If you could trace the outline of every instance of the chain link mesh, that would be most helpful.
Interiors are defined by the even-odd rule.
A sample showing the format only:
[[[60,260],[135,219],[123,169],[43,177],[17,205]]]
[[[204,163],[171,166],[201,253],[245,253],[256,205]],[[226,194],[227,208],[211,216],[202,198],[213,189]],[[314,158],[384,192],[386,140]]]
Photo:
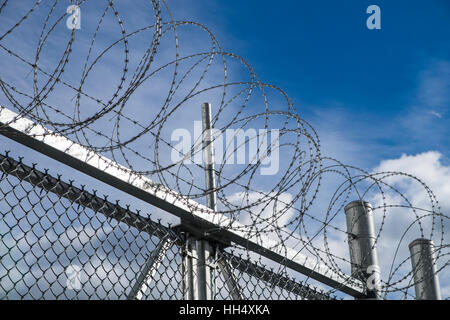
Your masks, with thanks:
[[[231,296],[237,299],[264,300],[334,300],[337,298],[327,292],[314,288],[310,285],[299,281],[288,274],[286,270],[277,270],[277,272],[268,269],[260,262],[247,259],[225,251],[218,251],[218,263],[225,264],[231,274],[223,271],[224,265],[220,269],[222,272],[218,273],[218,278],[216,282],[217,288],[216,299],[226,299]],[[235,281],[235,285],[231,287],[230,276]]]
[[[140,272],[144,267],[148,258],[165,234],[177,241],[177,235],[166,227],[101,198],[51,176],[6,157],[1,157],[1,166],[3,173],[0,182],[0,232],[1,236],[0,249],[0,298],[8,299],[127,299]],[[146,299],[181,299],[181,272],[179,267],[181,259],[177,245],[173,245],[167,252],[158,271],[154,274],[153,284],[144,294]]]
[[[39,141],[63,137],[68,144],[59,150],[74,156],[82,148],[113,161],[112,166],[150,180],[178,199],[189,199],[189,208],[205,213],[204,199],[213,191],[217,197],[217,213],[230,220],[223,229],[271,238],[283,249],[293,248],[314,258],[344,281],[350,276],[365,280],[366,276],[349,268],[352,263],[347,247],[354,234],[348,231],[344,207],[351,201],[367,201],[373,204],[375,240],[381,264],[381,297],[413,299],[414,280],[408,244],[418,238],[434,240],[437,271],[444,284],[443,294],[448,298],[450,256],[448,207],[441,205],[436,195],[423,179],[406,172],[385,170],[368,171],[329,157],[329,152],[322,149],[319,134],[284,90],[261,78],[244,58],[223,49],[218,39],[208,27],[196,21],[175,19],[165,0],[134,1],[133,11],[125,1],[69,1],[44,1],[40,0],[4,1],[0,5],[0,56],[2,63],[0,87],[0,133],[41,153]],[[4,165],[1,189],[0,298],[183,298],[183,287],[180,248],[184,246],[179,233],[107,200],[31,168],[2,159]],[[235,257],[224,257],[241,287],[242,298],[323,298],[292,283],[283,272],[273,275]],[[205,189],[198,178],[204,176],[202,132],[195,134],[195,123],[201,113],[194,109],[207,100],[214,108],[211,126],[221,135],[214,135],[218,163],[214,172],[216,187],[212,190]],[[217,273],[215,298],[240,297],[222,271]],[[194,133],[187,146],[182,148],[172,137],[176,129]],[[82,29],[72,28],[77,19],[66,12],[71,7],[83,15]],[[263,174],[267,166],[270,157],[278,168],[275,174]],[[239,143],[239,133],[254,131],[247,143]],[[69,286],[84,285],[82,290],[66,291]],[[168,250],[164,245],[168,233],[172,245]],[[227,132],[233,132],[231,144],[226,141]],[[284,288],[282,293],[271,290],[271,286]],[[247,159],[238,162],[240,151]],[[216,262],[222,270],[220,255]],[[146,272],[151,275],[150,279],[141,276]],[[147,285],[138,289],[141,280]],[[18,139],[17,127],[23,135]]]
[[[46,170],[42,172],[23,163],[21,158],[17,161],[7,155],[0,155],[0,237],[0,299],[183,299],[183,271],[182,264],[186,235],[129,209],[108,201],[108,197],[99,197],[96,192],[88,192],[85,187],[79,188],[62,180],[61,176],[54,177]],[[218,248],[215,257],[215,275],[214,298],[219,300],[228,299],[330,299],[333,298],[279,273],[273,273],[260,264],[242,258]],[[231,285],[230,274],[236,280],[234,289]],[[229,273],[223,267],[225,262]]]

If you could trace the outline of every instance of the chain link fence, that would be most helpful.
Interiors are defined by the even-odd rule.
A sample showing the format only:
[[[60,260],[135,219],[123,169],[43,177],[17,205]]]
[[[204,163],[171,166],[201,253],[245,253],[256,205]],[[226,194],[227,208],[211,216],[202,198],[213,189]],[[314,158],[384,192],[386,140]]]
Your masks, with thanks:
[[[182,299],[186,297],[183,279],[183,263],[187,234],[154,221],[140,212],[135,212],[109,201],[107,197],[99,197],[96,192],[88,192],[86,187],[77,188],[72,181],[66,182],[59,176],[52,176],[47,170],[41,171],[23,163],[22,158],[15,160],[6,153],[0,157],[0,299],[11,299]],[[214,259],[214,298],[218,300],[231,299],[335,299],[330,296],[296,280],[286,274],[271,271],[262,264],[238,256],[222,248],[216,248]]]
[[[236,286],[231,289],[227,273],[223,267],[219,268],[221,271],[218,276],[218,289],[216,295],[216,299],[227,299],[230,297],[236,299],[263,300],[276,300],[280,299],[285,300],[333,300],[337,298],[327,292],[314,288],[308,284],[300,282],[288,274],[286,269],[274,271],[269,269],[260,262],[247,259],[229,253],[225,251],[219,251],[218,258],[218,263],[226,263],[232,273],[231,275],[236,281]]]

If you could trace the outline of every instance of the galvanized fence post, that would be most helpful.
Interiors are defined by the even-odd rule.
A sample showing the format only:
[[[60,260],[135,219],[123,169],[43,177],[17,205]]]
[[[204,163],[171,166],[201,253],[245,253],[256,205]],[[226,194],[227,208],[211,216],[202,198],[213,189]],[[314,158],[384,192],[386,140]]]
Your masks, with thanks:
[[[212,125],[212,118],[211,103],[202,103],[202,123],[203,135],[202,140],[204,151],[205,180],[207,207],[217,212],[217,202],[214,166],[214,151]],[[212,264],[214,263],[215,249],[212,244],[204,240],[199,243],[201,250],[199,251],[203,254],[202,261],[202,268],[199,269],[202,285],[205,289],[205,299],[212,300],[214,296],[215,288],[215,268]]]
[[[371,204],[364,201],[358,200],[348,203],[344,209],[346,216],[348,239],[350,254],[351,270],[352,274],[366,285],[366,297],[369,299],[381,299],[381,289],[380,272],[377,253],[372,208]]]
[[[434,252],[434,244],[432,240],[420,238],[411,242],[409,245],[410,254],[414,279],[415,291],[416,299],[421,300],[441,300],[439,281],[438,277]]]
[[[213,138],[212,118],[211,103],[202,103],[202,123],[203,135],[202,140],[204,151],[205,178],[206,190],[207,194],[206,197],[207,203],[207,207],[215,211],[217,210],[217,198],[215,190],[216,186],[215,180],[214,163],[214,149]]]
[[[214,264],[216,248],[207,240],[195,238],[191,236],[187,239],[185,258],[184,256],[185,287],[184,290],[185,299],[192,300],[213,300],[215,291],[215,268]],[[217,210],[216,202],[214,162],[214,151],[212,131],[211,103],[202,103],[202,126],[203,134],[202,138],[203,150],[203,161],[205,168],[205,189],[206,193],[207,207],[215,211]]]

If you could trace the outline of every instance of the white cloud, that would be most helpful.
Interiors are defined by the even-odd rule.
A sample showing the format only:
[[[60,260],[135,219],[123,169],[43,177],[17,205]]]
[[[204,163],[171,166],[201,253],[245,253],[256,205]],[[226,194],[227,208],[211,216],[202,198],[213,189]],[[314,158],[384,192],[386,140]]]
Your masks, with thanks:
[[[440,60],[431,62],[418,74],[417,81],[417,88],[415,93],[411,95],[411,101],[409,101],[409,106],[397,119],[398,123],[403,127],[402,131],[397,130],[396,134],[400,134],[404,131],[407,135],[410,142],[413,138],[423,142],[425,146],[433,145],[433,141],[444,141],[448,135],[448,126],[447,124],[449,115],[450,91],[450,61]]]
[[[446,166],[442,162],[443,155],[437,151],[430,151],[414,155],[409,155],[403,154],[400,158],[381,161],[379,166],[373,170],[376,172],[395,171],[408,173],[414,175],[425,183],[432,189],[440,203],[444,212],[450,212],[450,166]],[[428,197],[423,189],[418,185],[407,182],[407,178],[403,176],[397,176],[389,179],[389,182],[400,184],[403,186],[405,192],[414,203],[420,204],[424,204],[428,202]]]
[[[431,151],[413,155],[403,155],[396,159],[382,160],[373,172],[401,172],[410,174],[418,178],[431,189],[439,203],[433,208],[428,191],[421,183],[406,175],[394,175],[382,180],[397,189],[396,190],[385,188],[385,202],[388,206],[385,213],[383,208],[375,210],[376,233],[382,227],[377,246],[383,280],[387,280],[389,271],[398,268],[390,281],[391,283],[398,279],[411,270],[408,245],[413,240],[420,237],[432,239],[436,246],[449,244],[450,239],[448,230],[450,226],[448,218],[441,220],[440,216],[430,215],[430,211],[439,212],[439,206],[441,212],[448,217],[450,210],[450,166],[443,163],[443,155],[437,151]],[[449,297],[447,294],[450,290],[450,278],[446,269],[439,273],[443,298]],[[413,207],[424,209],[429,211],[413,210],[409,208],[389,207],[389,205],[408,205],[400,193],[406,197]],[[375,207],[383,206],[381,194],[372,194],[371,201]],[[443,267],[448,261],[447,256],[442,256],[437,259],[438,268]],[[448,249],[442,249],[436,254],[441,255],[448,253]],[[407,285],[406,281],[402,281],[400,285]],[[410,289],[409,293],[414,295],[414,290]]]
[[[440,108],[447,107],[449,102],[450,74],[450,61],[437,61],[428,69],[421,73],[419,91],[418,97],[422,104],[431,108]]]
[[[441,231],[443,231],[443,244],[448,244],[450,240],[448,230],[450,226],[448,219],[441,222],[437,215],[434,220],[429,216],[429,211],[413,210],[409,208],[389,207],[389,205],[407,205],[405,199],[392,189],[385,185],[384,192],[385,202],[388,206],[384,213],[381,192],[374,192],[366,197],[374,206],[376,232],[379,236],[377,243],[379,260],[383,281],[390,284],[389,291],[396,291],[409,286],[407,298],[414,298],[414,292],[410,275],[403,279],[411,270],[408,245],[413,240],[420,237],[431,238],[438,247],[441,243]],[[435,151],[431,151],[413,155],[403,155],[399,158],[383,160],[372,172],[403,172],[415,176],[425,183],[434,193],[439,202],[443,214],[447,216],[450,211],[450,167],[444,163],[442,153]],[[325,243],[323,236],[316,237],[308,248],[314,247],[320,249],[319,254],[327,265],[333,260],[339,268],[346,273],[350,272],[348,245],[345,233],[328,227],[327,234],[327,241],[330,252],[334,257],[330,257],[323,253]],[[382,180],[395,188],[415,207],[429,210],[433,209],[426,190],[421,183],[406,175],[392,175]],[[267,218],[272,227],[281,226],[294,217],[295,209],[290,209],[279,220],[273,219],[273,212],[279,210],[272,202],[266,207],[257,205],[252,212],[257,212],[261,220]],[[439,275],[443,299],[447,297],[450,290],[450,278],[444,268]],[[229,198],[230,202],[239,205],[246,205],[243,195],[236,193]],[[346,230],[345,219],[334,219],[332,225],[342,230]],[[298,239],[291,238],[284,241],[288,246],[298,249],[300,243]],[[292,198],[292,194],[281,194],[278,199],[282,203],[289,203]],[[250,225],[253,221],[246,212],[240,216],[241,222]],[[255,203],[261,195],[250,192],[248,202]],[[442,268],[449,259],[442,255],[438,260],[438,268]],[[404,298],[401,293],[388,293],[387,298],[394,299]],[[309,223],[305,226],[311,235],[316,226]],[[270,237],[280,240],[279,235],[271,232]],[[310,256],[315,255],[307,249],[301,252]],[[268,265],[277,268],[277,264],[267,261]],[[440,254],[444,254],[449,249],[441,249]],[[416,220],[420,216],[420,226]],[[264,222],[258,227],[266,227]]]
[[[430,113],[438,118],[442,118],[442,115],[439,113],[433,110],[430,112]]]

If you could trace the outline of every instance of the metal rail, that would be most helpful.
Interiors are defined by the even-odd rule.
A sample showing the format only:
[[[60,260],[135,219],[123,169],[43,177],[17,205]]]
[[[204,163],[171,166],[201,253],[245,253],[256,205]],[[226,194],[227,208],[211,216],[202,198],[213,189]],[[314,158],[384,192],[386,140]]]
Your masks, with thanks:
[[[144,217],[118,205],[110,202],[106,200],[88,192],[35,169],[4,155],[0,154],[0,171],[26,181],[33,185],[67,199],[73,203],[89,208],[104,215],[108,218],[113,219],[126,224],[131,227],[133,227],[142,232],[146,232],[159,238],[163,238],[169,233],[172,239],[177,239],[176,233],[169,228],[165,228],[152,220]]]
[[[316,258],[308,257],[292,249],[288,248],[265,236],[255,235],[245,226],[224,216],[145,177],[137,174],[125,167],[78,144],[62,135],[53,132],[5,108],[0,106],[0,134],[40,152],[75,169],[76,169],[127,193],[196,225],[200,229],[206,231],[212,229],[218,231],[208,235],[211,239],[219,242],[230,241],[256,252],[276,262],[281,263],[292,269],[352,296],[357,297],[364,296],[364,285],[359,280],[344,274],[337,273],[321,262]]]
[[[305,284],[299,283],[287,277],[274,272],[260,266],[249,260],[244,259],[228,253],[223,253],[223,257],[221,260],[225,258],[231,267],[248,274],[258,279],[265,281],[265,282],[297,295],[313,300],[336,300],[328,294],[319,291]]]
[[[164,259],[164,258],[174,243],[175,241],[168,234],[163,237],[157,247],[153,250],[148,259],[143,269],[139,275],[131,291],[128,296],[128,300],[142,300],[143,297],[147,289],[150,288],[150,285],[157,271]]]
[[[222,258],[221,259],[219,258],[217,262],[219,268],[223,276],[229,292],[233,300],[245,300],[245,298],[242,293],[242,289],[239,284],[232,270],[231,269],[228,261]]]
[[[152,259],[152,257],[162,256],[168,243],[172,244],[176,241],[181,239],[181,235],[177,231],[156,223],[139,215],[90,193],[37,170],[11,158],[0,154],[0,172],[14,176],[44,190],[51,192],[72,202],[92,209],[103,214],[107,217],[134,227],[140,231],[147,232],[161,239],[160,243],[151,254],[141,275],[149,275],[151,276],[138,278],[134,287],[128,296],[129,299],[140,299],[137,294],[143,285],[149,285],[153,275],[152,271],[157,269],[157,259]],[[273,285],[279,286],[286,290],[299,295],[305,295],[319,299],[325,299],[327,296],[305,285],[279,275],[250,261],[222,251],[217,263],[223,275],[231,296],[235,300],[245,299],[237,279],[232,272],[231,267],[235,268],[250,275]],[[145,284],[143,279],[148,280]]]

